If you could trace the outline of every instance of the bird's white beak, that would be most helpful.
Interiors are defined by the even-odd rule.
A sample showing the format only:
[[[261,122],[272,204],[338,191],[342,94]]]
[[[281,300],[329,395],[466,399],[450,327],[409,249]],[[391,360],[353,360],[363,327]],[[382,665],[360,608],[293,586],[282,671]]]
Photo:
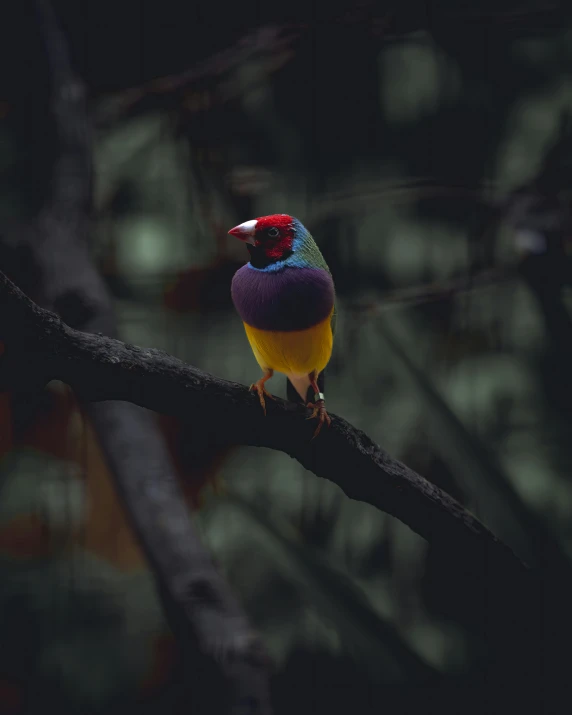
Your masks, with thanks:
[[[238,225],[230,230],[228,233],[237,237],[241,240],[251,244],[251,245],[255,245],[255,241],[254,236],[257,220],[253,219],[255,220],[250,220]]]

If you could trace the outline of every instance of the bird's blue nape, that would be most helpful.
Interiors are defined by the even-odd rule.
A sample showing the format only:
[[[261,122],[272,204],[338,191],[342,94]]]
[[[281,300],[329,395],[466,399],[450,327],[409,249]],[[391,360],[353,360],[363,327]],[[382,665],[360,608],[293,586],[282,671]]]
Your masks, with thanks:
[[[292,244],[292,254],[286,259],[274,262],[263,268],[255,268],[250,262],[246,265],[253,270],[266,273],[270,273],[282,270],[286,267],[309,268],[314,267],[299,249],[303,247],[304,243],[311,237],[308,231],[298,219],[293,219],[292,223],[294,228],[294,236]]]

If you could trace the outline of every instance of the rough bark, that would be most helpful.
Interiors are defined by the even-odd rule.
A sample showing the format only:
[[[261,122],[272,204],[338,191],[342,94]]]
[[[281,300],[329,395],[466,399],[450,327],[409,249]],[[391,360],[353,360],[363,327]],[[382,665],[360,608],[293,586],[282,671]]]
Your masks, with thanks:
[[[392,457],[362,432],[333,414],[332,425],[311,441],[315,426],[304,408],[278,399],[267,405],[268,417],[264,416],[257,399],[246,387],[212,376],[159,350],[142,348],[100,335],[84,333],[69,327],[57,316],[35,305],[4,275],[0,273],[0,297],[3,307],[0,323],[0,333],[7,345],[4,361],[4,378],[14,385],[26,380],[31,371],[42,372],[44,380],[58,379],[68,384],[86,401],[122,400],[183,419],[190,424],[197,420],[211,426],[212,441],[272,448],[288,454],[317,475],[335,483],[351,498],[368,503],[396,517],[433,544],[438,544],[453,560],[452,564],[470,561],[473,569],[516,574],[528,571],[522,562],[479,521],[450,496]],[[25,366],[21,357],[26,351],[33,365]]]

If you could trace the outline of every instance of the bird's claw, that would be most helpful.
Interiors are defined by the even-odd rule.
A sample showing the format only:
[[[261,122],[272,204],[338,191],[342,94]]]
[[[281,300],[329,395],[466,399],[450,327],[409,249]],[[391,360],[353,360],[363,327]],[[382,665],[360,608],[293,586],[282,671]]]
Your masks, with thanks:
[[[265,389],[263,380],[259,380],[259,381],[250,385],[250,391],[257,392],[261,406],[266,417],[266,411],[265,396],[272,400],[276,399]]]
[[[319,422],[312,438],[315,439],[319,434],[324,423],[327,423],[328,427],[331,425],[331,419],[326,410],[324,400],[319,400],[315,403],[309,403],[305,406],[312,409],[312,414],[306,418],[308,420],[318,418]]]

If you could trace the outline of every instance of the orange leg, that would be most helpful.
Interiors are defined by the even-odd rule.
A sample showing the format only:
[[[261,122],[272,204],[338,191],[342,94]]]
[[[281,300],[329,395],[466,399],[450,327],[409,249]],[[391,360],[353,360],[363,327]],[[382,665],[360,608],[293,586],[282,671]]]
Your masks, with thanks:
[[[256,391],[258,395],[265,417],[266,414],[265,396],[271,399],[275,399],[272,395],[268,393],[264,386],[266,381],[270,379],[273,375],[273,370],[266,368],[264,371],[264,376],[250,386],[250,391]]]
[[[308,403],[307,407],[313,409],[312,414],[306,419],[311,419],[318,418],[318,425],[312,439],[316,438],[320,432],[325,421],[329,427],[331,423],[331,419],[328,414],[325,407],[325,401],[323,393],[321,393],[317,384],[317,375],[314,373],[310,373],[310,384],[315,393],[315,403]]]

